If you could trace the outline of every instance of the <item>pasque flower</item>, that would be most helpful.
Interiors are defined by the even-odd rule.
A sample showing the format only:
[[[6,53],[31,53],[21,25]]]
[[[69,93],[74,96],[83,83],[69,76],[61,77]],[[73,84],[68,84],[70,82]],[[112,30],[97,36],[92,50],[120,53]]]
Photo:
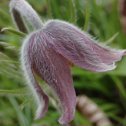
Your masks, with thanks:
[[[35,77],[36,74],[40,77],[54,90],[58,97],[61,105],[62,111],[62,115],[58,121],[62,124],[66,124],[70,122],[74,117],[76,102],[76,96],[75,91],[72,84],[73,82],[72,77],[70,71],[71,64],[73,64],[90,71],[99,72],[103,72],[116,69],[115,62],[119,61],[126,52],[126,50],[119,50],[111,49],[108,47],[99,44],[86,33],[81,30],[75,26],[66,22],[58,20],[50,20],[43,24],[39,17],[29,4],[24,0],[11,0],[10,5],[10,9],[14,20],[16,24],[20,31],[24,32],[28,32],[29,23],[33,30],[33,31],[28,34],[24,41],[22,45],[21,52],[21,62],[23,71],[28,82],[27,84],[31,89],[39,106],[38,107],[36,118],[42,118],[47,111],[48,107],[48,98],[47,96],[39,85]]]

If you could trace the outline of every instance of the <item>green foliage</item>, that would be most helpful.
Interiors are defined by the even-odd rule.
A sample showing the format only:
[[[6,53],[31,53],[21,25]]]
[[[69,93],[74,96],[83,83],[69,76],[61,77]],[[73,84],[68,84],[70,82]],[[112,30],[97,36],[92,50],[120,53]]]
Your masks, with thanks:
[[[35,108],[31,99],[31,95],[25,86],[25,82],[20,69],[19,56],[19,51],[22,41],[22,37],[25,34],[16,31],[13,25],[11,19],[9,12],[8,3],[9,1],[5,0],[1,0],[0,5],[0,29],[4,29],[0,34],[0,126],[51,126],[53,125],[58,126],[57,119],[59,115],[52,104],[50,105],[48,113],[46,117],[41,120],[34,121],[33,115]],[[29,0],[29,1],[44,21],[48,19],[60,19],[71,22],[79,27],[83,30],[87,31],[102,42],[108,44],[113,47],[118,48],[126,48],[126,35],[122,31],[120,24],[118,10],[117,6],[119,1],[115,0],[78,0]],[[72,70],[75,88],[76,88],[77,95],[84,94],[90,97],[93,101],[99,105],[99,106],[107,115],[112,121],[114,126],[126,126],[126,67],[126,58],[124,58],[118,65],[117,69],[111,72],[103,73],[94,73],[74,67]],[[78,126],[83,125],[93,126],[87,119],[83,117],[77,112],[75,119],[73,122],[73,124]],[[4,28],[6,27],[13,27],[13,28]]]

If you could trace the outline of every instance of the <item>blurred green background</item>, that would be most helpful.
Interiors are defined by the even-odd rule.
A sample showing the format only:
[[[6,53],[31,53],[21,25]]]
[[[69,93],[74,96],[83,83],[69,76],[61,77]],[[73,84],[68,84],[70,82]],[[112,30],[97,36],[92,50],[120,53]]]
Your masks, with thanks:
[[[34,121],[34,114],[36,107],[34,101],[31,97],[31,93],[27,90],[24,79],[21,72],[20,67],[19,57],[20,53],[20,47],[22,43],[22,39],[19,35],[9,32],[1,32],[0,35],[0,126],[58,126],[57,120],[59,116],[58,112],[51,103],[50,103],[48,114],[42,120]],[[107,44],[114,48],[122,49],[126,48],[126,33],[123,33],[122,28],[120,22],[120,16],[118,10],[118,0],[27,0],[39,14],[44,22],[49,19],[59,19],[67,21],[72,23],[79,27],[83,30],[89,33],[96,38],[99,42]],[[117,69],[111,72],[101,73],[94,73],[74,67],[72,70],[74,82],[75,87],[77,95],[83,95],[83,94],[87,96],[98,105],[101,110],[103,110],[114,126],[126,126],[126,63],[126,57],[124,57],[122,61],[118,63]],[[15,28],[12,21],[11,16],[9,12],[9,0],[0,0],[0,30],[6,27],[10,27]],[[94,126],[88,119],[82,116],[76,111],[76,116],[73,122],[75,126]]]

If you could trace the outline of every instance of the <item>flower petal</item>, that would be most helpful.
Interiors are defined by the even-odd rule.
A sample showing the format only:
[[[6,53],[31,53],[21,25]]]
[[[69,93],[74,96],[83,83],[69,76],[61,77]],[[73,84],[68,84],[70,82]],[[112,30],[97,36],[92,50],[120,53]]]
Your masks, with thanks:
[[[76,96],[75,91],[72,85],[73,82],[72,79],[69,66],[68,60],[67,60],[61,55],[55,52],[55,50],[53,50],[49,43],[53,40],[42,31],[37,32],[39,33],[35,33],[35,37],[32,37],[32,41],[29,41],[29,53],[30,59],[32,62],[34,66],[34,71],[50,85],[48,86],[51,86],[57,95],[61,103],[62,111],[63,113],[59,121],[62,124],[66,124],[70,122],[73,119],[75,110],[76,102]]]
[[[28,42],[30,37],[29,37],[24,41],[21,51],[21,62],[22,68],[24,72],[24,77],[26,78],[28,86],[29,86],[32,91],[33,94],[38,105],[38,109],[36,113],[36,117],[37,119],[43,117],[46,113],[48,109],[48,97],[43,91],[38,83],[35,78],[35,77],[34,73],[35,74],[33,70],[34,70],[34,66],[33,66],[32,62],[29,57]]]
[[[57,52],[66,58],[71,62],[74,63],[74,64],[86,69],[89,70],[97,72],[102,72],[114,69],[116,66],[115,67],[115,62],[119,61],[126,52],[125,50],[118,51],[118,50],[111,49],[102,45],[99,44],[94,40],[87,34],[81,31],[81,30],[74,26],[65,22],[57,20],[53,20],[55,21],[50,21],[45,25],[44,30],[46,33],[52,37],[53,41],[52,45]]]
[[[35,89],[39,97],[40,103],[39,101],[39,105],[36,112],[36,117],[34,118],[38,119],[43,118],[48,110],[48,105],[49,101],[48,96],[47,96],[39,85],[35,85],[38,87],[35,87]]]

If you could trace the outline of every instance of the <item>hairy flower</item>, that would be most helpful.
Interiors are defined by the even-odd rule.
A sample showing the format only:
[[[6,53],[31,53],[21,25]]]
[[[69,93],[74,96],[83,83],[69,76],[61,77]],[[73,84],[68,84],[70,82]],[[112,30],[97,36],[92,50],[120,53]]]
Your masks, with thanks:
[[[60,123],[64,124],[69,122],[69,121],[73,119],[75,109],[76,101],[76,97],[74,89],[72,85],[72,78],[70,72],[70,67],[69,63],[72,62],[71,63],[88,70],[98,72],[102,72],[114,69],[115,67],[115,62],[120,60],[125,51],[119,51],[110,49],[99,45],[86,34],[82,32],[77,28],[65,22],[57,20],[53,20],[46,23],[41,30],[39,30],[35,32],[30,34],[25,41],[22,48],[22,56],[21,60],[23,65],[24,71],[28,71],[29,68],[35,73],[38,75],[52,87],[55,91],[59,97],[63,111],[63,115],[60,119]],[[39,117],[43,116],[43,113],[40,113]],[[27,75],[29,75],[29,72],[27,72]],[[47,98],[44,100],[47,101]],[[47,103],[45,102],[46,107]],[[48,111],[46,110],[44,109],[44,111]]]
[[[20,14],[21,17],[25,17],[28,21],[31,20],[31,25],[35,26],[35,30],[29,34],[27,36],[23,43],[21,50],[21,60],[22,68],[24,72],[28,82],[29,87],[30,87],[35,95],[37,102],[38,100],[39,106],[37,112],[37,118],[42,118],[47,111],[48,107],[48,97],[41,88],[35,78],[35,73],[40,77],[54,90],[58,97],[60,101],[62,110],[62,115],[58,121],[62,124],[66,124],[70,122],[74,117],[75,110],[76,104],[76,96],[74,88],[72,84],[73,82],[72,77],[70,71],[71,64],[74,64],[84,69],[96,72],[103,72],[115,69],[115,62],[119,61],[126,52],[125,50],[114,50],[99,44],[88,35],[87,33],[83,32],[75,26],[60,20],[51,20],[44,24],[43,25],[39,24],[37,25],[39,18],[35,18],[36,14],[34,11],[35,16],[29,18],[28,16],[32,16],[32,9],[26,1],[22,0],[18,0],[18,2],[15,0],[11,0],[11,10],[16,10],[16,12]],[[21,29],[20,23],[16,21],[18,27]],[[24,10],[18,5],[23,4]],[[28,8],[30,7],[30,11]],[[27,10],[29,10],[28,12],[27,14]],[[37,27],[40,25],[41,27]],[[16,17],[15,15],[12,16]],[[23,11],[26,10],[26,12]]]

